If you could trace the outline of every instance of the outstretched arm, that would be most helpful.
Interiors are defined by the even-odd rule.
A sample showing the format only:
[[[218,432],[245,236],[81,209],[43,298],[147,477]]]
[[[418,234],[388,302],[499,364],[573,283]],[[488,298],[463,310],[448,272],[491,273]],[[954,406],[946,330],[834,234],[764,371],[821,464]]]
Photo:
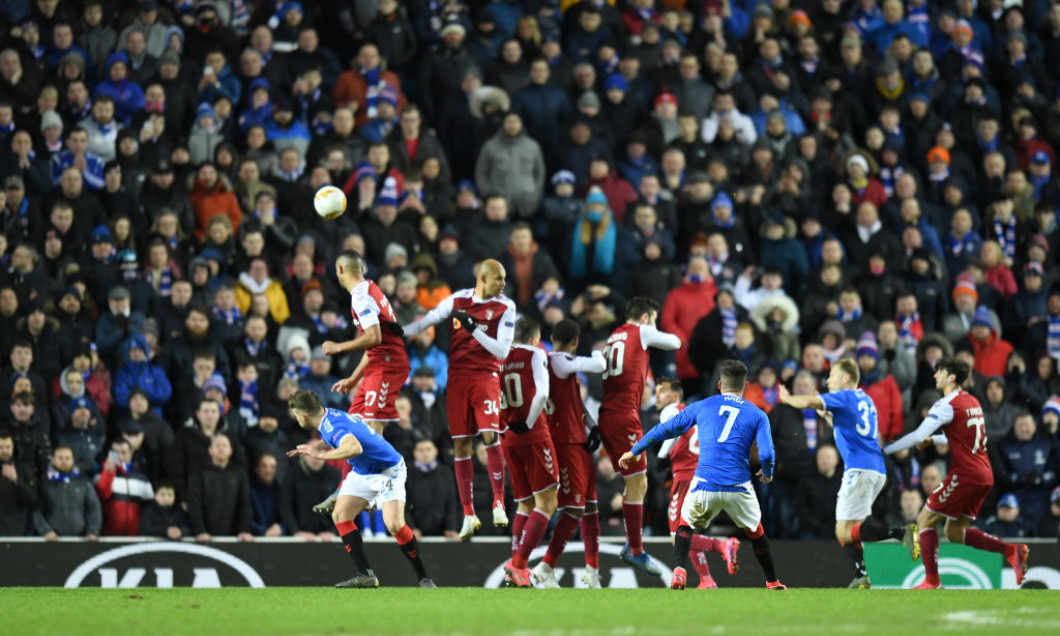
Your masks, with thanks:
[[[884,454],[890,454],[913,447],[929,439],[938,428],[953,420],[953,408],[949,403],[940,401],[933,405],[928,415],[918,427],[917,429],[883,448]],[[944,435],[939,435],[940,440],[931,440],[935,443],[948,443]]]
[[[404,326],[404,336],[411,337],[417,335],[428,328],[445,320],[450,316],[453,310],[453,296],[449,296],[430,311],[422,318]]]
[[[779,401],[794,408],[801,409],[812,409],[821,410],[826,408],[824,401],[819,395],[805,396],[792,396],[782,383],[779,388],[778,397]]]
[[[301,456],[307,456],[326,461],[339,460],[346,460],[354,457],[362,453],[363,449],[356,437],[352,434],[347,434],[341,440],[337,448],[322,453],[318,443],[311,442],[300,445],[286,454],[290,457]]]
[[[593,351],[591,357],[575,356],[568,354],[561,354],[553,355],[550,361],[553,371],[558,378],[564,379],[576,373],[603,373],[606,369],[606,361],[601,351]]]
[[[677,335],[662,332],[651,326],[642,326],[640,330],[642,348],[647,349],[650,347],[662,350],[670,351],[680,349],[681,345],[681,340]]]
[[[688,431],[695,423],[695,409],[686,409],[668,421],[656,425],[635,444],[629,453],[637,457],[650,446],[668,439],[678,437]]]

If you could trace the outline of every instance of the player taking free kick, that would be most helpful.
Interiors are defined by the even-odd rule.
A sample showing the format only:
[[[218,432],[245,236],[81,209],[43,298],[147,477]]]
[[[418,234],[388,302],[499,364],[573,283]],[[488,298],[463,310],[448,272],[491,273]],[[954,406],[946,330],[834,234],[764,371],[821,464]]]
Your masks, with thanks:
[[[307,456],[326,461],[347,460],[352,469],[341,485],[332,515],[337,530],[356,567],[355,576],[335,586],[342,588],[374,588],[380,585],[364,553],[362,538],[354,521],[357,515],[375,502],[381,507],[385,524],[416,572],[421,588],[436,588],[434,582],[428,577],[419,554],[418,543],[413,533],[404,521],[406,466],[400,454],[359,416],[324,407],[316,393],[300,389],[288,399],[288,407],[302,429],[319,432],[321,439],[303,444],[288,452],[288,456]]]
[[[699,449],[698,427],[694,426],[680,436],[666,440],[659,449],[658,458],[669,460],[672,474],[671,497],[668,514],[670,532],[673,541],[682,522],[680,514],[698,465]],[[737,556],[740,543],[736,538],[720,539],[704,534],[696,533],[691,536],[690,557],[700,579],[697,589],[717,589],[717,584],[711,575],[705,552],[718,552],[726,562],[729,574],[736,574],[739,566]],[[667,422],[686,408],[682,401],[683,388],[676,378],[662,377],[656,380],[655,402],[656,408],[661,410],[660,423]]]
[[[725,512],[750,538],[757,559],[765,574],[767,588],[774,590],[787,589],[777,578],[769,544],[762,527],[760,506],[751,483],[749,456],[752,444],[757,444],[761,467],[756,476],[764,483],[771,483],[775,458],[768,418],[762,410],[742,398],[747,378],[747,366],[736,360],[726,360],[720,363],[719,395],[694,403],[669,420],[656,426],[619,459],[619,464],[625,467],[641,459],[640,454],[652,444],[683,435],[693,427],[697,429],[700,453],[696,470],[681,512],[681,523],[677,529],[674,542],[675,561],[671,589],[685,589],[687,578],[687,564],[694,528],[706,528],[719,513]]]
[[[545,588],[559,588],[554,569],[559,558],[580,524],[586,565],[582,580],[590,590],[600,588],[599,567],[599,547],[600,525],[597,504],[593,453],[600,445],[600,429],[585,410],[577,373],[603,373],[606,367],[602,351],[596,351],[589,357],[574,356],[579,344],[580,326],[574,320],[564,319],[554,326],[552,332],[553,352],[548,356],[550,396],[554,411],[549,415],[552,439],[556,451],[560,477],[558,504],[563,512],[556,524],[545,557],[532,571],[534,579]]]
[[[941,589],[938,567],[939,540],[937,526],[945,519],[944,532],[949,541],[978,549],[1002,554],[1013,568],[1019,586],[1026,575],[1029,548],[1023,544],[1010,544],[971,526],[993,485],[993,474],[986,446],[985,420],[979,401],[961,388],[972,372],[967,364],[957,360],[942,360],[937,364],[934,376],[936,387],[944,396],[931,407],[928,415],[916,430],[885,447],[884,452],[889,454],[913,447],[924,448],[932,444],[946,444],[950,447],[951,465],[946,478],[930,495],[918,517],[919,541],[925,569],[925,580],[914,589]],[[946,434],[931,436],[940,427],[944,428]]]
[[[836,445],[845,465],[842,484],[837,498],[835,536],[853,563],[855,576],[848,588],[871,588],[871,583],[864,562],[862,541],[874,542],[890,539],[902,540],[909,550],[912,558],[917,558],[916,527],[912,524],[902,527],[887,527],[871,518],[873,503],[886,484],[886,470],[878,436],[878,423],[876,406],[871,397],[859,388],[860,372],[857,362],[852,359],[841,359],[834,364],[827,379],[828,394],[793,397],[782,384],[779,390],[780,401],[794,408],[828,411],[823,418],[833,425]]]
[[[514,498],[518,503],[518,512],[512,528],[513,557],[505,566],[506,582],[516,587],[531,587],[527,563],[531,552],[539,543],[547,530],[552,514],[556,510],[559,479],[556,454],[549,431],[549,381],[547,355],[540,347],[540,326],[533,320],[524,316],[516,323],[513,346],[502,368],[501,415],[503,448],[509,471]]]
[[[423,318],[404,327],[405,335],[411,337],[448,318],[452,318],[451,331],[447,409],[450,432],[454,442],[455,472],[464,518],[459,537],[468,540],[482,525],[475,514],[472,495],[473,467],[471,461],[474,434],[480,432],[486,445],[488,469],[493,493],[493,524],[500,527],[508,525],[504,502],[504,461],[499,438],[500,395],[499,364],[507,358],[512,342],[516,316],[515,304],[501,293],[505,285],[506,272],[499,262],[491,259],[480,263],[475,288],[458,291],[444,300]]]
[[[622,467],[617,460],[634,446],[643,434],[640,418],[640,410],[649,364],[649,347],[665,350],[678,350],[682,344],[678,336],[658,331],[655,326],[660,305],[650,298],[635,297],[626,306],[626,322],[615,330],[608,339],[604,354],[607,367],[603,375],[603,399],[599,414],[599,424],[603,444],[616,472],[621,472],[625,482],[622,510],[627,541],[620,554],[624,561],[648,574],[657,576],[661,573],[644,552],[642,540],[643,503],[647,488],[647,461],[641,456]]]

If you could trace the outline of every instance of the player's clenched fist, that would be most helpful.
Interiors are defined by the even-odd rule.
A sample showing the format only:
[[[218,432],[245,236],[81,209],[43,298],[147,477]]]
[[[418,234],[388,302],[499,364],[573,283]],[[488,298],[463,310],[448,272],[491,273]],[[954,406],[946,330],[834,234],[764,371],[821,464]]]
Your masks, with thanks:
[[[624,468],[628,468],[631,463],[638,460],[638,456],[629,451],[627,451],[620,457],[619,462],[620,467]]]

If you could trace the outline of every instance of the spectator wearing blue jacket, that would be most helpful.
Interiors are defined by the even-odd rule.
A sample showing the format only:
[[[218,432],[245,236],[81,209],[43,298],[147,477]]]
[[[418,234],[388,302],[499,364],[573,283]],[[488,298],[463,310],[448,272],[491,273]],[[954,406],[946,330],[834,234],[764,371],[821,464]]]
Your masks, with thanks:
[[[234,75],[222,50],[216,49],[206,54],[204,72],[197,86],[197,102],[215,103],[217,99],[223,96],[228,97],[232,104],[239,104],[242,93],[242,88],[239,78]]]
[[[128,127],[133,115],[142,111],[145,105],[145,99],[143,90],[139,84],[128,79],[129,62],[127,54],[123,51],[118,51],[108,56],[106,67],[107,78],[96,87],[96,95],[105,94],[110,95],[115,101],[115,118]]]
[[[59,68],[63,58],[71,53],[79,55],[84,61],[84,69],[92,69],[92,62],[87,51],[75,44],[73,28],[70,23],[64,21],[55,23],[51,34],[41,32],[42,43],[49,38],[53,44],[49,46],[44,60],[53,68]]]
[[[72,130],[67,136],[65,143],[66,149],[53,155],[50,162],[52,187],[58,188],[63,174],[67,169],[77,166],[80,162],[84,185],[93,191],[100,191],[104,186],[103,166],[105,162],[99,157],[88,151],[89,135],[83,128],[78,127]]]
[[[647,141],[643,132],[635,131],[628,139],[626,146],[626,155],[617,161],[616,167],[620,176],[631,184],[639,184],[644,175],[658,175],[660,171],[659,163],[647,153]]]
[[[151,406],[161,415],[161,408],[167,405],[172,393],[172,386],[163,368],[150,362],[150,348],[145,337],[138,332],[128,338],[124,345],[124,362],[115,372],[113,382],[115,401],[121,407],[128,408],[130,396],[135,389],[139,389],[145,393]]]
[[[1018,497],[1022,514],[1036,527],[1039,520],[1049,509],[1049,493],[1056,485],[1058,480],[1056,451],[1047,434],[1039,434],[1034,415],[1026,411],[1017,417],[1010,432],[1000,443],[1002,486]]]
[[[263,77],[258,77],[251,82],[248,88],[249,97],[247,107],[240,112],[237,120],[240,131],[245,134],[252,127],[257,126],[266,127],[272,115],[272,105],[270,101],[270,85],[267,79]]]
[[[921,233],[923,244],[942,260],[946,258],[938,232],[932,224],[924,217],[919,200],[913,196],[902,201],[900,209],[901,221],[896,233],[900,238],[906,227],[916,227]]]
[[[421,368],[428,368],[432,370],[438,389],[444,391],[447,383],[448,375],[448,357],[437,345],[435,341],[435,329],[428,329],[413,337],[408,348],[410,367],[409,382],[417,370]]]
[[[551,67],[548,61],[542,58],[532,61],[530,68],[530,82],[512,97],[511,108],[522,116],[525,128],[528,134],[538,141],[546,158],[555,157],[560,146],[563,133],[568,129],[574,115],[574,111],[567,95],[562,89],[550,82]],[[553,170],[554,166],[549,165],[549,169]]]
[[[280,512],[280,493],[281,489],[278,474],[279,458],[272,454],[266,453],[257,458],[253,474],[250,478],[250,494],[252,511],[251,530],[255,536],[277,537],[286,534],[286,530],[282,522]]]
[[[915,47],[927,46],[929,42],[924,32],[904,19],[904,7],[901,0],[884,0],[882,7],[882,22],[867,34],[870,41],[874,44],[880,56],[885,55],[895,37],[901,34],[907,35]]]
[[[281,93],[274,98],[272,108],[272,116],[265,125],[267,140],[272,143],[278,153],[287,148],[293,148],[298,152],[300,157],[305,157],[311,138],[311,133],[303,121],[295,117],[293,102],[287,95]]]

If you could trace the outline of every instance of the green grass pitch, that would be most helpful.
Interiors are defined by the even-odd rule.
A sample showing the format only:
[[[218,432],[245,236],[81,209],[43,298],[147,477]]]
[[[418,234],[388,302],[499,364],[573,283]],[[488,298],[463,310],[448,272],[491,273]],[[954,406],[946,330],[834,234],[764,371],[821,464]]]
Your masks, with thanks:
[[[741,589],[673,592],[665,589],[613,590],[487,590],[474,588],[346,590],[295,588],[191,590],[10,588],[0,591],[0,609],[4,633],[14,636],[68,636],[114,634],[130,636],[314,636],[375,635],[606,636],[742,634],[906,634],[936,632],[999,634],[1060,634],[1060,596],[1045,590],[995,591],[790,590],[786,592]]]

